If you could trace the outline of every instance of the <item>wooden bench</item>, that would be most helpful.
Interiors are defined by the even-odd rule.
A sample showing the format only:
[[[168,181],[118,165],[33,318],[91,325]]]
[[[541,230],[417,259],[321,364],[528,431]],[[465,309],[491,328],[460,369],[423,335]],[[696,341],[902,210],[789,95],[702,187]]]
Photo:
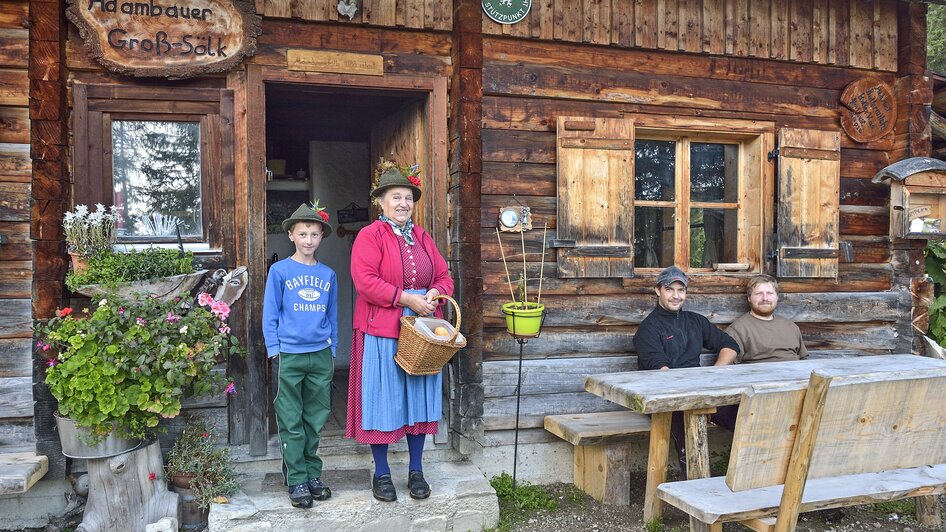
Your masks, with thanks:
[[[545,416],[544,421],[545,429],[575,446],[573,462],[574,485],[600,502],[626,505],[630,503],[631,440],[636,435],[650,432],[650,418],[646,415],[625,410],[621,411]]]
[[[15,453],[0,453],[0,495],[24,494],[48,472],[48,461],[46,456],[37,455],[33,452],[19,452]]]
[[[710,526],[711,531],[722,531],[722,522],[740,522],[755,530],[794,531],[800,512],[944,493],[946,483],[946,369],[929,369],[844,376],[820,369],[812,373],[807,389],[795,387],[753,387],[743,395],[735,430],[727,476],[665,483],[658,486],[658,497]]]

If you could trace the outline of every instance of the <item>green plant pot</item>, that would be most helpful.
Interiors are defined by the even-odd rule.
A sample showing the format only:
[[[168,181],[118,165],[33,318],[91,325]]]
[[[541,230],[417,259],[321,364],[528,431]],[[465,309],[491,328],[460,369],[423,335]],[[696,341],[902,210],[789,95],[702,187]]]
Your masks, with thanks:
[[[62,448],[62,454],[70,458],[87,459],[105,458],[125,453],[138,448],[141,444],[141,440],[120,438],[111,433],[103,440],[93,445],[86,443],[91,440],[89,432],[84,428],[77,426],[74,420],[54,414]]]
[[[514,336],[522,338],[538,336],[542,325],[544,314],[544,305],[533,303],[521,303],[511,302],[503,305],[502,308],[506,321],[507,331]]]

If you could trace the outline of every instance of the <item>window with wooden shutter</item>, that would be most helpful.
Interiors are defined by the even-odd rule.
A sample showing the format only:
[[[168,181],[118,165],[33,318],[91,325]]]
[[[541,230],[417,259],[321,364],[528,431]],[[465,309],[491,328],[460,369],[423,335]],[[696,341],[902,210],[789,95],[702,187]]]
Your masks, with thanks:
[[[557,125],[557,173],[558,193],[557,238],[553,245],[558,248],[558,276],[564,278],[589,277],[612,278],[629,277],[633,275],[634,153],[634,121],[627,119],[575,117],[559,117]]]
[[[838,255],[840,160],[840,136],[838,132],[784,128],[779,131],[778,149],[777,273],[780,278],[834,278],[838,272]]]

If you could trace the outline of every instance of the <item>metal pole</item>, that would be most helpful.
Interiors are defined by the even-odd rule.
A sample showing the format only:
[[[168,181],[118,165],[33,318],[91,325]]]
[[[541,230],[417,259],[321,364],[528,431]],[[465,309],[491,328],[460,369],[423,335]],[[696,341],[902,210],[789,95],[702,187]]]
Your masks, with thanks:
[[[516,338],[516,340],[519,344],[519,356],[517,380],[516,394],[517,398],[516,406],[514,448],[513,481],[513,489],[515,489],[516,485],[518,446],[519,423],[521,388],[521,376],[523,353],[523,348],[527,340],[520,338]]]

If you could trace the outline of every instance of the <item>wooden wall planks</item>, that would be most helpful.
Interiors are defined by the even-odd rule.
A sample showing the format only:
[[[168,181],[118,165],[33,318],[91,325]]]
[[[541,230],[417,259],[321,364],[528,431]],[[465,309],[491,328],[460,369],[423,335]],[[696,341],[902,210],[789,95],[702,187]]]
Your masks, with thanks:
[[[453,24],[453,10],[452,3],[438,0],[366,0],[355,4],[359,7],[351,19],[339,13],[337,0],[257,0],[257,11],[266,17],[279,18],[291,18],[309,21],[336,21],[342,24],[361,25],[395,26],[416,29],[439,30],[446,31],[451,29]]]
[[[846,65],[883,71],[897,71],[896,0],[756,0],[661,0],[632,2],[627,0],[558,0],[539,9],[534,5],[526,20],[513,26],[503,26],[484,18],[483,33],[498,35],[523,36],[516,26],[530,26],[532,37],[574,42],[744,57],[753,57],[806,63]]]

